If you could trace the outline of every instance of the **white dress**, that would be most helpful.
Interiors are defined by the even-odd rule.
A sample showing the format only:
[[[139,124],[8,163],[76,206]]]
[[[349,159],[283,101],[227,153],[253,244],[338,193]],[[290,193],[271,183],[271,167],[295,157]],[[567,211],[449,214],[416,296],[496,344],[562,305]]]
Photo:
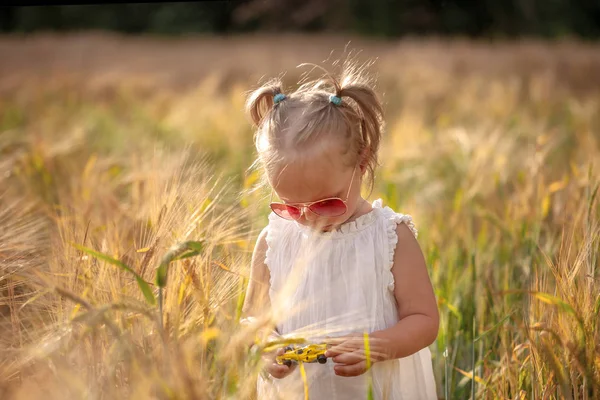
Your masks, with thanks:
[[[381,200],[373,202],[373,210],[351,222],[342,225],[336,231],[323,233],[314,231],[295,222],[285,220],[273,214],[269,215],[266,262],[271,277],[269,294],[272,306],[279,317],[278,331],[283,335],[301,337],[318,343],[325,336],[339,336],[354,332],[371,332],[391,327],[398,322],[396,301],[393,293],[394,278],[391,272],[395,248],[398,240],[396,232],[397,223],[405,223],[416,236],[417,232],[410,216],[396,213],[388,207],[383,208]],[[367,399],[370,378],[374,399],[412,400],[437,399],[430,350],[425,348],[408,357],[377,363],[366,373],[357,377],[341,377],[334,374],[332,361],[328,360],[326,364],[304,364],[307,384],[305,386],[298,367],[287,378],[258,377],[258,399],[304,399],[306,386],[310,400]]]

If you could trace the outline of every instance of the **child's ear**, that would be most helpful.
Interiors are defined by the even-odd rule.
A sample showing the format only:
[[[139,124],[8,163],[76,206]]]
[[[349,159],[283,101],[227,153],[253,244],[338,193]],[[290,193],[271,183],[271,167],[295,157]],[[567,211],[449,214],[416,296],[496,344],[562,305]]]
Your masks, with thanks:
[[[361,152],[360,157],[360,167],[361,175],[365,174],[367,170],[369,157],[370,153],[370,149],[366,148]]]

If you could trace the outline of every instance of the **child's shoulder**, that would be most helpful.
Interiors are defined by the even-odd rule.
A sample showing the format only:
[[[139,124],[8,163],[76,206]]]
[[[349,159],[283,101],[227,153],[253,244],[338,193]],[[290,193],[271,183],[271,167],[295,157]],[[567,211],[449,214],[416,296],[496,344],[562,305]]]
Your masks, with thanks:
[[[408,228],[414,237],[417,237],[418,231],[411,215],[398,212],[394,210],[390,207],[384,205],[382,199],[376,199],[372,205],[374,209],[379,209],[383,217],[387,220],[388,228],[390,231],[390,233],[396,235]]]

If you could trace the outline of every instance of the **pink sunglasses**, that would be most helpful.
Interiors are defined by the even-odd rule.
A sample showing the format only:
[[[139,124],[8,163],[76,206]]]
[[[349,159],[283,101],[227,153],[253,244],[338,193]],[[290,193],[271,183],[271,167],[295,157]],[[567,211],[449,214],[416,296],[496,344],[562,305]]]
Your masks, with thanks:
[[[296,220],[300,219],[305,208],[309,210],[313,213],[322,217],[334,217],[342,215],[347,212],[347,202],[353,182],[356,170],[355,166],[345,200],[337,197],[328,198],[312,202],[302,203],[290,203],[270,202],[270,207],[273,212],[280,217],[287,220]],[[273,196],[273,191],[271,194],[271,201]]]

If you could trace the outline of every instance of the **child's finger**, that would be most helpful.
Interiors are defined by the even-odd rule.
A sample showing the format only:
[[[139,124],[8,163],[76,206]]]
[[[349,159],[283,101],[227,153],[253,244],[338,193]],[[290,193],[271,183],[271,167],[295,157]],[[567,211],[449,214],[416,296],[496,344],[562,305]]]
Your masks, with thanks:
[[[279,379],[283,378],[290,374],[293,370],[294,366],[290,367],[289,367],[285,365],[281,365],[274,363],[266,370],[274,377],[274,378]]]
[[[348,364],[347,360],[352,360],[356,358],[360,358],[360,360],[366,360],[367,358],[366,352],[363,348],[350,352],[341,353],[337,353],[331,357],[335,363]],[[374,361],[383,361],[389,358],[387,354],[381,351],[377,350],[371,350],[369,354],[369,358]],[[326,356],[329,357],[327,354],[326,352]]]
[[[273,377],[278,378],[282,377],[286,373],[289,368],[285,365],[280,365],[275,363],[271,363],[266,369]]]
[[[336,347],[329,349],[325,352],[325,356],[328,358],[331,358],[344,353],[338,350]]]
[[[325,352],[326,357],[333,357],[337,355],[345,353],[352,352],[361,347],[356,344],[357,343],[349,342],[345,342],[341,344],[333,347],[329,349]]]
[[[342,364],[349,365],[358,363],[364,360],[365,360],[365,356],[363,352],[359,351],[355,351],[355,352],[344,353],[333,357],[333,362],[337,364]]]
[[[362,361],[356,364],[348,365],[336,365],[334,368],[336,375],[341,376],[348,377],[357,376],[362,374],[367,371],[366,365],[366,361]]]
[[[325,353],[325,356],[328,358],[332,358],[340,355],[346,353],[346,351],[343,351],[337,348],[333,348],[329,350],[328,349]]]

